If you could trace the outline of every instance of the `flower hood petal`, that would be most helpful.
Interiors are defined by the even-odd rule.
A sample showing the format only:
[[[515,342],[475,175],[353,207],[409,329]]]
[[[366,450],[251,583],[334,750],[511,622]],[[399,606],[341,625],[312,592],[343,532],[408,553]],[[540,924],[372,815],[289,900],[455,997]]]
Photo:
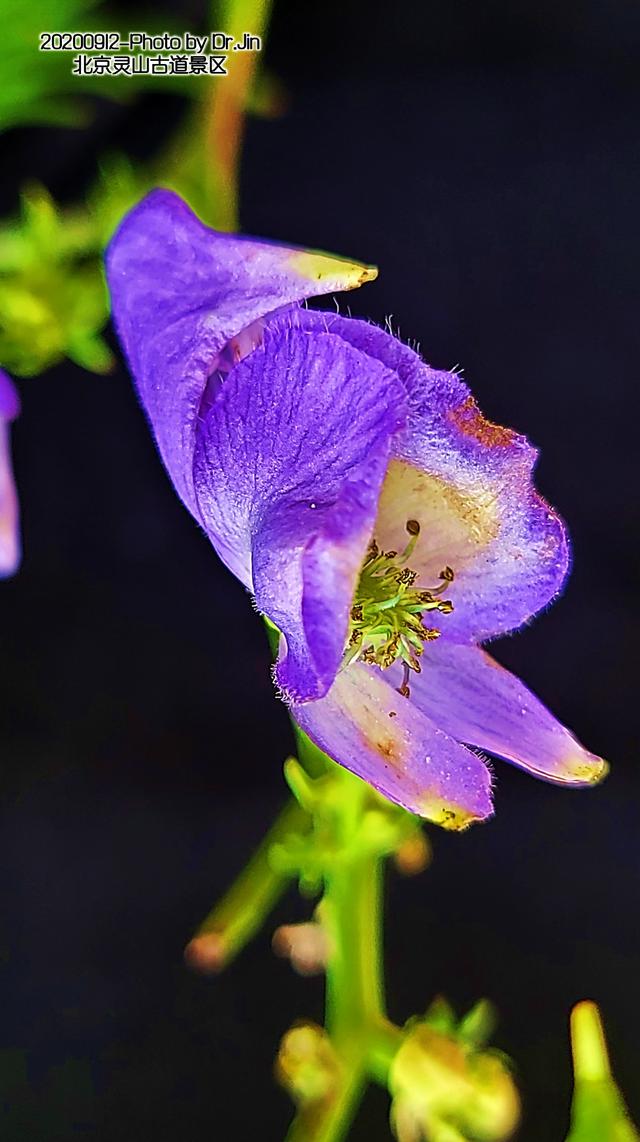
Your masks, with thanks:
[[[287,649],[276,670],[277,681],[290,699],[300,701],[319,697],[328,690],[340,664],[346,640],[350,605],[373,526],[392,439],[406,416],[404,394],[394,374],[332,334],[319,330],[310,336],[293,313],[271,321],[264,330],[263,341],[222,380],[206,409],[197,436],[194,463],[195,488],[200,517],[221,558],[255,595],[257,605],[284,634]]]
[[[595,784],[605,776],[608,768],[605,761],[587,751],[524,684],[480,648],[451,644],[441,639],[429,647],[422,660],[422,673],[411,680],[411,700],[449,734],[470,745],[479,747],[519,766],[534,775],[556,783],[577,786]]]
[[[115,325],[165,464],[181,498],[198,519],[198,511],[193,486],[192,465],[197,424],[206,384],[226,343],[270,312],[315,295],[353,288],[376,276],[373,268],[316,253],[214,231],[205,226],[175,193],[156,189],[127,215],[110,243],[105,261]]]
[[[317,746],[342,765],[362,778],[390,800],[413,812],[449,829],[463,829],[474,821],[487,818],[492,812],[490,773],[482,758],[458,743],[412,703],[398,694],[381,671],[358,663],[339,673],[327,696],[320,700],[292,707],[292,714],[298,724]]]
[[[456,577],[450,593],[455,610],[440,621],[436,615],[433,625],[440,626],[444,639],[479,642],[517,628],[554,598],[562,587],[570,563],[565,525],[534,488],[532,478],[537,452],[523,436],[485,420],[466,386],[456,373],[432,369],[411,349],[379,327],[331,313],[307,312],[300,316],[309,330],[323,327],[395,372],[405,391],[409,408],[406,425],[393,441],[391,466],[383,491],[375,537],[383,548],[401,549],[406,541],[406,518],[417,518],[423,530],[411,563],[420,573],[419,583],[432,586],[444,564],[453,567]]]
[[[20,403],[17,391],[10,378],[4,371],[0,369],[0,578],[12,575],[18,567],[21,556],[19,528],[19,506],[12,469],[10,445],[10,422],[18,416],[20,411]]]

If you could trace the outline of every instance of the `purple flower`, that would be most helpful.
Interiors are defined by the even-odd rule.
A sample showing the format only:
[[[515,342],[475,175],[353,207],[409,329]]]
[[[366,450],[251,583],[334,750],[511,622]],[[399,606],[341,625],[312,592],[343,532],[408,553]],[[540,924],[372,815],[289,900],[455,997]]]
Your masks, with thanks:
[[[211,231],[174,194],[156,190],[128,215],[111,243],[106,263],[115,323],[166,467],[184,503],[206,531],[220,557],[254,596],[257,606],[283,634],[274,678],[297,723],[323,750],[398,804],[455,829],[491,814],[491,774],[477,748],[501,756],[539,776],[562,784],[589,785],[603,777],[606,763],[586,751],[520,682],[490,658],[478,644],[519,627],[559,593],[569,566],[564,524],[531,485],[536,453],[523,436],[486,422],[457,374],[431,368],[397,338],[365,322],[299,307],[304,298],[357,286],[376,275],[373,270],[337,259]]]
[[[0,577],[11,576],[16,570],[20,561],[19,510],[18,501],[13,477],[10,447],[10,424],[20,413],[20,402],[17,392],[9,376],[0,368]]]

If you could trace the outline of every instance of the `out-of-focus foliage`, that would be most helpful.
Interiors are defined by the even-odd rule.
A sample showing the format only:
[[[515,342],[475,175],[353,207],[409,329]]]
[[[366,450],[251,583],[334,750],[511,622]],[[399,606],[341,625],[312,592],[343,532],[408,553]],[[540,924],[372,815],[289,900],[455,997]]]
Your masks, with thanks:
[[[112,363],[111,353],[99,334],[107,318],[106,294],[99,260],[100,244],[96,223],[86,211],[70,212],[63,218],[45,189],[34,185],[23,195],[21,218],[0,231],[0,363],[10,372],[22,377],[37,374],[66,356],[86,369],[100,373],[108,371]]]
[[[222,176],[211,168],[218,162],[222,129],[216,118],[220,82],[206,77],[155,75],[77,77],[71,74],[75,51],[39,51],[40,32],[118,30],[125,39],[131,29],[184,32],[163,14],[137,16],[129,8],[124,15],[92,0],[4,0],[0,41],[0,129],[34,123],[83,126],[92,114],[91,94],[122,101],[136,96],[141,87],[163,88],[191,97],[182,126],[156,158],[145,167],[135,166],[123,155],[110,156],[101,162],[99,177],[84,207],[59,210],[43,187],[28,187],[23,195],[21,217],[0,224],[0,365],[20,377],[38,374],[65,357],[94,372],[106,372],[112,364],[111,354],[99,334],[108,317],[108,301],[102,275],[101,253],[122,217],[152,186],[163,185],[179,192],[211,225],[232,226],[220,203],[230,193],[235,217],[235,167]],[[209,11],[209,28],[250,28],[262,34],[266,24],[270,0],[214,0]],[[239,106],[253,104],[258,114],[277,114],[282,105],[282,93],[275,82],[251,83],[252,69],[244,59],[246,77],[229,75],[225,91],[238,88]]]
[[[41,31],[88,30],[87,16],[96,6],[95,0],[25,0],[2,0],[2,33],[0,37],[0,130],[26,123],[46,123],[62,125],[82,125],[88,118],[88,107],[75,97],[81,92],[71,72],[71,57],[69,53],[38,52]]]
[[[111,154],[101,159],[99,177],[88,197],[88,206],[100,243],[105,247],[126,212],[139,202],[148,191],[158,186],[177,191],[205,221],[212,215],[211,204],[208,199],[202,171],[207,156],[203,154],[202,132],[198,128],[199,111],[195,111],[188,120],[185,126],[156,159],[146,165],[134,164],[122,153]]]
[[[111,155],[101,163],[99,176],[86,205],[60,210],[44,187],[33,185],[22,194],[20,216],[0,226],[0,366],[17,376],[34,376],[66,357],[92,372],[105,373],[112,366],[112,355],[99,333],[108,320],[109,308],[100,255],[124,215],[152,186],[163,185],[183,195],[195,208],[206,214],[206,197],[199,171],[203,158],[197,131],[182,134],[158,160],[147,167],[135,166],[123,154]]]
[[[72,60],[78,51],[39,51],[40,33],[45,32],[118,30],[125,40],[129,31],[143,29],[151,34],[164,31],[182,33],[185,29],[176,17],[163,13],[155,14],[151,8],[138,14],[129,7],[116,12],[94,0],[4,0],[1,5],[2,31],[0,38],[0,132],[19,125],[42,124],[82,127],[91,120],[92,105],[87,94],[124,102],[136,96],[141,88],[167,90],[198,100],[202,96],[208,80],[187,75],[153,74],[76,76],[72,74]]]
[[[585,1000],[574,1008],[571,1018],[571,1031],[574,1065],[574,1092],[571,1115],[571,1128],[566,1142],[640,1142],[640,1136],[633,1125],[624,1102],[611,1073],[604,1031],[596,1005]]]
[[[101,161],[99,177],[88,197],[88,207],[98,246],[104,249],[125,213],[135,205],[149,190],[158,185],[152,171],[144,168],[139,164],[135,167],[124,154],[119,153],[110,155]]]

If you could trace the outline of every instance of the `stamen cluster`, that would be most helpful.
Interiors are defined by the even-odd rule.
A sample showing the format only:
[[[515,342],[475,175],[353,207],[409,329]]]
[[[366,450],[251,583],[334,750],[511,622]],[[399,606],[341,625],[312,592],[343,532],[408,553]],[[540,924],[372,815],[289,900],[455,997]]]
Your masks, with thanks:
[[[345,667],[359,659],[385,670],[398,660],[403,662],[404,678],[398,692],[408,697],[410,692],[408,682],[410,670],[419,673],[421,669],[419,659],[426,643],[438,638],[440,631],[424,624],[423,614],[432,610],[448,615],[453,609],[452,601],[439,598],[454,578],[454,572],[447,565],[440,574],[440,584],[432,588],[415,588],[417,573],[406,565],[415,547],[420,531],[418,520],[408,520],[405,526],[410,538],[403,552],[381,551],[373,538],[370,544],[362,568],[350,615],[349,634],[343,660]]]

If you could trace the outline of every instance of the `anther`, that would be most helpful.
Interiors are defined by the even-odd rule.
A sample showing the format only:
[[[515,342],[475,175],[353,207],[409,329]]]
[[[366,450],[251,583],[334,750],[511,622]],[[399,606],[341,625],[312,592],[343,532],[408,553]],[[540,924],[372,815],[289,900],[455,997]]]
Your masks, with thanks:
[[[396,577],[398,584],[413,585],[417,577],[417,573],[409,568],[403,568]]]
[[[410,697],[409,672],[420,673],[420,663],[426,644],[439,636],[439,630],[424,625],[425,612],[436,611],[447,615],[454,605],[441,597],[455,576],[449,565],[440,573],[438,585],[430,588],[415,588],[419,574],[406,565],[421,533],[419,520],[409,519],[404,523],[409,542],[399,556],[395,550],[383,551],[372,535],[365,557],[350,614],[350,627],[343,656],[343,668],[359,660],[384,671],[398,661],[404,668],[399,692],[403,697]]]
[[[402,696],[408,698],[410,697],[410,688],[408,683],[409,679],[410,667],[405,661],[403,664],[403,679],[401,685],[397,688],[397,692]]]

